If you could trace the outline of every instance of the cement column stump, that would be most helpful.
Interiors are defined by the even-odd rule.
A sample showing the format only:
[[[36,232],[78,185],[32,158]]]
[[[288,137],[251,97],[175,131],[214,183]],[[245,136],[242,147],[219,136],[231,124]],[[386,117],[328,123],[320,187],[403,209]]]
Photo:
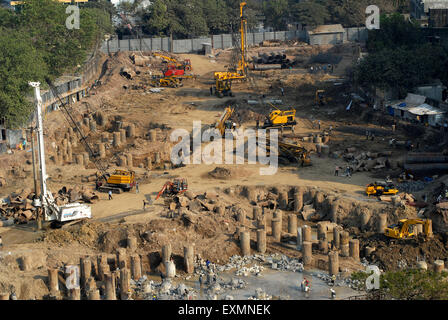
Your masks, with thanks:
[[[137,254],[135,254],[131,256],[131,264],[132,280],[133,278],[136,282],[137,281],[142,277],[141,264],[140,256]]]
[[[105,273],[105,287],[106,295],[105,293],[106,299],[107,300],[116,300],[116,296],[115,287],[113,279],[113,275],[111,273],[107,273],[106,275]]]
[[[287,210],[288,202],[288,192],[281,192],[280,191],[278,200],[279,206],[279,208],[282,210]]]
[[[84,151],[83,156],[84,165],[87,166],[89,163],[90,162],[89,153],[85,152]]]
[[[336,202],[335,202],[331,205],[330,212],[330,221],[334,223],[337,223],[338,217],[338,212],[339,204]]]
[[[145,165],[147,169],[152,169],[152,161],[150,157],[146,157],[145,160]]]
[[[302,236],[303,238],[302,231],[302,227],[298,227],[297,230],[297,238],[296,242],[297,244],[296,249],[300,251],[301,251],[302,247],[302,242],[303,244],[302,238],[303,240]]]
[[[106,151],[104,143],[99,143],[98,145],[99,157],[102,159],[106,158]]]
[[[328,241],[325,239],[320,239],[319,242],[319,249],[323,254],[327,254],[328,252]]]
[[[370,218],[370,213],[366,212],[362,212],[361,217],[361,229],[365,231],[366,230],[367,230],[368,225]]]
[[[347,231],[343,231],[341,234],[341,238],[340,242],[341,248],[341,256],[345,257],[349,257],[349,234]]]
[[[424,270],[426,271],[428,268],[427,263],[424,261],[421,261],[417,262],[417,269]]]
[[[237,217],[237,221],[242,225],[246,225],[246,212],[244,210],[240,209],[238,212]]]
[[[113,132],[113,147],[117,147],[121,145],[121,136],[120,132]]]
[[[282,221],[282,212],[278,210],[276,210],[275,212],[274,210],[273,217],[275,219],[280,219],[278,220]]]
[[[126,136],[127,138],[131,138],[135,136],[135,125],[133,124],[129,124],[126,128]]]
[[[163,262],[170,261],[171,256],[172,252],[171,248],[171,244],[167,244],[162,247],[162,260]]]
[[[133,163],[133,155],[129,153],[128,153],[125,155],[127,164],[128,167],[132,167],[134,166]]]
[[[76,164],[82,166],[84,166],[84,158],[83,154],[77,154],[75,157]]]
[[[186,273],[190,274],[194,272],[194,247],[191,245],[187,246],[184,246],[184,265]]]
[[[297,231],[297,216],[294,214],[290,214],[288,217],[288,233],[293,234],[295,234]]]
[[[297,192],[294,195],[294,210],[295,212],[299,212],[302,210],[303,206],[303,192],[302,188],[299,188]]]
[[[32,268],[32,258],[30,256],[26,255],[27,256],[23,256],[19,259],[20,263],[20,270],[25,271],[30,271]]]
[[[384,234],[385,230],[387,226],[387,214],[380,214],[379,216],[377,228],[377,232],[383,234]]]
[[[433,267],[435,272],[437,273],[441,273],[444,269],[444,261],[442,260],[437,260],[435,261],[434,262]]]
[[[49,268],[48,271],[48,284],[49,290],[52,295],[57,295],[57,294],[59,291],[58,269],[54,268]]]
[[[339,257],[338,252],[333,251],[331,252],[330,252],[328,256],[329,258],[329,272],[330,276],[339,274]]]
[[[125,269],[121,269],[120,272],[120,299],[123,300],[127,300],[130,295],[130,274],[129,270]]]
[[[254,207],[253,210],[253,218],[256,222],[257,221],[261,218],[262,214],[262,211],[260,207]]]
[[[333,229],[333,238],[334,246],[339,249],[340,248],[340,244],[341,232],[344,230],[339,226],[338,226]]]
[[[423,233],[423,225],[421,224],[415,225],[416,229],[415,228],[416,232],[416,235],[418,235],[422,233]]]
[[[90,124],[90,119],[86,117],[84,117],[83,119],[83,123],[88,129]]]
[[[74,289],[69,289],[69,299],[72,300],[81,300],[80,289],[78,288],[72,288]]]
[[[216,208],[216,213],[221,216],[224,215],[225,211],[225,206],[218,205]]]
[[[257,251],[261,253],[265,253],[266,251],[266,230],[264,229],[258,229],[257,232]]]
[[[161,154],[160,152],[156,152],[155,155],[155,164],[160,164],[161,162]]]
[[[312,230],[310,226],[306,225],[305,224],[302,228],[302,243],[306,241],[311,242],[312,240]]]
[[[10,298],[10,294],[6,293],[1,293],[0,296],[0,300],[9,300]]]
[[[87,283],[87,281],[90,277],[91,276],[92,264],[90,259],[88,258],[82,258],[80,259],[81,273],[81,284],[82,288],[85,288]]]
[[[320,223],[317,224],[318,238],[319,240],[328,239],[327,234],[327,229],[326,224]]]
[[[110,267],[107,263],[105,264],[99,264],[98,266],[99,272],[98,277],[100,281],[104,281],[105,279],[105,274],[110,273]]]
[[[100,293],[98,289],[94,289],[89,292],[88,299],[91,300],[100,300]]]
[[[127,161],[126,156],[122,155],[120,155],[119,157],[118,155],[118,160],[117,165],[120,167],[126,167],[127,165]]]
[[[108,143],[109,143],[110,139],[110,137],[109,132],[102,132],[101,137],[101,142]]]
[[[154,129],[153,129],[149,131],[149,140],[152,142],[156,142],[157,138],[156,130]]]
[[[240,244],[243,257],[244,256],[249,256],[250,254],[250,233],[249,231],[245,231],[241,233]]]
[[[312,242],[306,241],[304,241],[302,247],[302,259],[305,266],[308,266],[312,264],[312,259],[313,261],[312,254]]]
[[[104,126],[104,115],[101,111],[97,111],[96,114],[95,120],[96,120],[97,125],[102,126]]]
[[[241,239],[241,233],[247,230],[246,229],[245,227],[240,225],[241,226],[237,226],[236,229],[236,235],[237,239],[241,240],[239,239]]]
[[[129,236],[127,239],[127,248],[132,251],[136,249],[137,247],[137,239],[133,236]]]
[[[275,218],[271,220],[272,236],[275,239],[273,240],[280,242],[281,240],[281,221],[279,218]]]
[[[87,293],[93,290],[97,289],[97,286],[94,278],[92,277],[91,277],[87,280],[85,288],[85,292]]]
[[[257,228],[260,229],[265,229],[266,231],[266,217],[263,215],[257,219]]]
[[[349,242],[349,251],[350,257],[356,260],[357,261],[359,261],[359,240],[357,239],[351,239]]]
[[[373,247],[366,246],[364,249],[364,253],[366,257],[370,256],[375,250],[375,248]]]
[[[128,267],[126,250],[124,248],[120,248],[117,253],[118,267],[120,269],[124,269]]]
[[[166,274],[166,278],[174,278],[176,275],[176,269],[175,265],[173,261],[166,261],[165,264]]]
[[[121,144],[126,144],[126,130],[124,129],[120,129],[120,140]]]

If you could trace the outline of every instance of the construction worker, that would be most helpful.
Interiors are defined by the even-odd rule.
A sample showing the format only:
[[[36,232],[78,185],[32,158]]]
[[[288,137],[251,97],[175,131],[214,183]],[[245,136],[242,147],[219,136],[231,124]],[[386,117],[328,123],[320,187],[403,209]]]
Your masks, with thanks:
[[[237,124],[234,122],[232,124],[232,128],[235,132],[236,130]]]
[[[371,138],[371,140],[374,141],[375,137],[375,135],[372,131]]]
[[[368,140],[370,135],[370,133],[367,129],[366,131],[366,140]]]
[[[256,120],[256,128],[259,129],[259,121],[260,121],[258,117]]]
[[[136,193],[139,193],[139,185],[137,181],[135,186],[136,188]]]
[[[284,96],[284,88],[282,87],[280,88],[282,96]]]
[[[318,120],[318,128],[320,131],[321,127],[321,120]]]
[[[143,200],[143,210],[146,210],[146,205],[150,205],[149,204],[146,200]]]
[[[347,165],[346,171],[346,175],[347,177],[351,177],[351,168],[348,166]]]
[[[337,176],[338,176],[339,172],[339,168],[340,170],[339,166],[336,166],[335,169],[334,175]]]
[[[329,134],[331,137],[333,127],[332,126],[331,124],[329,127]]]
[[[109,200],[112,200],[112,192],[110,189],[108,193]]]
[[[0,235],[0,248],[2,248],[3,247],[2,238]]]
[[[335,299],[336,297],[336,293],[334,289],[332,288],[330,288],[330,291],[331,299]]]
[[[213,94],[213,88],[211,85],[210,90],[210,96],[214,95]]]
[[[331,283],[334,287],[336,279],[336,275],[333,274],[331,278]]]

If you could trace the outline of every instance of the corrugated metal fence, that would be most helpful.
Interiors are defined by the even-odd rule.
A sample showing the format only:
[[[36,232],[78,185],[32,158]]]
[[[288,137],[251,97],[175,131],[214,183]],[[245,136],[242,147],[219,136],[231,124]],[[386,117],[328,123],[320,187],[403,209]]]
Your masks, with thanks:
[[[195,53],[203,50],[203,43],[211,44],[214,49],[225,49],[234,47],[238,39],[231,34],[223,34],[219,35],[214,35],[207,37],[189,39],[173,40],[171,45],[170,37],[158,38],[124,39],[122,40],[116,39],[105,41],[101,47],[101,51],[105,53],[112,53],[120,51],[169,51],[175,53]],[[247,33],[247,41],[248,45],[256,45],[261,43],[266,40],[276,40],[285,41],[292,40],[307,41],[307,35],[305,30],[297,30],[295,31],[283,31],[271,32]],[[352,42],[357,41],[364,42],[367,38],[367,28],[345,28],[344,39],[345,42]]]

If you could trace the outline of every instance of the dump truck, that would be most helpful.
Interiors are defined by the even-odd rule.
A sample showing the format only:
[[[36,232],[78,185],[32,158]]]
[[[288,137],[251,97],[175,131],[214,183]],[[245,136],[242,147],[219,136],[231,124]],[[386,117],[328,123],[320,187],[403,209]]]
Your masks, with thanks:
[[[432,238],[433,234],[432,227],[432,220],[428,219],[402,219],[396,224],[388,226],[385,230],[385,235],[390,238],[399,239],[406,239],[416,237],[416,233],[413,230],[413,226],[418,225],[418,224],[423,225],[423,233],[427,239]]]
[[[130,191],[136,184],[135,176],[135,172],[130,170],[126,170],[116,169],[112,175],[107,173],[103,174],[97,174],[96,189],[101,192],[107,192],[111,191],[119,194],[125,191]]]
[[[374,195],[378,196],[385,195],[396,195],[399,191],[392,182],[381,181],[377,181],[373,183],[368,184],[366,188],[366,194],[369,196]]]
[[[271,104],[270,104],[275,110],[271,111],[269,115],[266,118],[264,123],[262,129],[279,127],[284,128],[290,127],[293,132],[294,128],[297,123],[295,119],[296,110],[294,108],[284,111],[281,110],[277,107]]]

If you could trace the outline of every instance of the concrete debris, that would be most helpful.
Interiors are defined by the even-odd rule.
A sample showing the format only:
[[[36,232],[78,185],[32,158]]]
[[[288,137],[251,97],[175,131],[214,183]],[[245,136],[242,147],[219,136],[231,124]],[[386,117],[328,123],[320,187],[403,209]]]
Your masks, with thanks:
[[[271,300],[273,296],[269,295],[260,288],[257,288],[255,291],[255,295],[251,297],[248,298],[248,300]]]
[[[419,181],[404,181],[396,185],[397,186],[398,190],[408,193],[417,192],[422,190],[426,187],[429,182]]]

